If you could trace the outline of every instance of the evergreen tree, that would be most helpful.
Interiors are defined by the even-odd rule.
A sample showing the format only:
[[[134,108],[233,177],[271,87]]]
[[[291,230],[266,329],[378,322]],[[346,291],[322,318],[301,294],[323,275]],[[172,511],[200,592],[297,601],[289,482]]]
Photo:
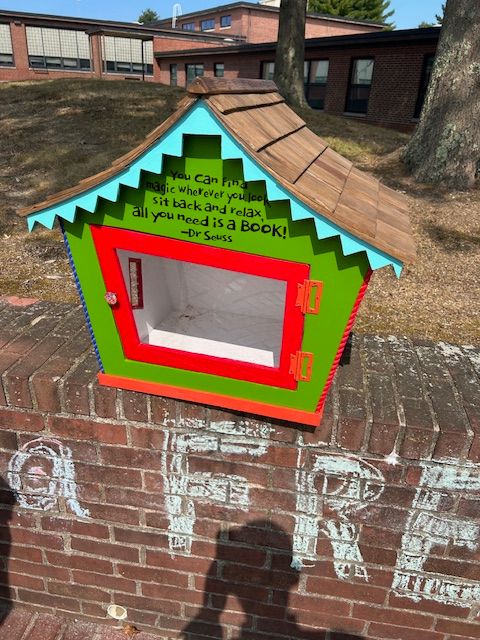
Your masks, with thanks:
[[[388,11],[392,0],[309,0],[308,5],[308,10],[312,12],[321,13],[354,19],[367,20],[384,24],[388,28],[394,28],[393,24],[386,22],[393,15],[394,10]]]
[[[142,12],[138,18],[138,22],[144,24],[148,24],[159,20],[161,18],[160,17],[157,12],[150,8],[146,8],[146,9],[142,11]]]
[[[441,15],[437,14],[435,15],[438,24],[442,25],[444,17],[446,4],[444,3],[443,2],[441,9],[442,12]]]

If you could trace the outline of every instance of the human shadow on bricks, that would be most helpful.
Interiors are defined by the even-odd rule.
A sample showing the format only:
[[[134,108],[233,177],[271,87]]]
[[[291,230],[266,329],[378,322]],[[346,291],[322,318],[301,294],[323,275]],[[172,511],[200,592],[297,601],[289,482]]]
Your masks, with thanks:
[[[0,628],[12,607],[10,592],[8,572],[8,564],[10,552],[11,538],[9,523],[12,517],[12,510],[17,501],[14,493],[4,478],[0,475],[0,560],[1,564],[0,569]]]
[[[306,628],[299,625],[295,614],[289,606],[290,591],[298,585],[301,573],[292,567],[292,540],[282,527],[267,520],[255,520],[241,527],[233,527],[217,534],[216,556],[210,566],[205,579],[203,605],[197,614],[183,629],[181,636],[184,640],[205,640],[209,638],[224,639],[227,635],[227,627],[231,628],[233,640],[260,640],[264,638],[287,638],[291,640],[362,640],[361,636],[348,634],[339,623],[336,628],[327,630]],[[308,617],[317,619],[315,626],[323,626],[320,621],[322,617],[320,604],[321,596],[312,597],[312,609],[304,613]]]

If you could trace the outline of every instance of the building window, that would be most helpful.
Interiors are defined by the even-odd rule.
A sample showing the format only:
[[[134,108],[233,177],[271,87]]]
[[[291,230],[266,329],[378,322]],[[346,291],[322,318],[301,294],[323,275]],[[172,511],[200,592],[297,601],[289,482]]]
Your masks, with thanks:
[[[224,77],[224,63],[215,63],[214,66],[214,76],[217,77]]]
[[[102,53],[104,72],[113,73],[147,75],[153,75],[153,41],[144,41],[134,38],[127,38],[108,36],[103,36],[102,41]]]
[[[414,118],[419,118],[420,116],[423,105],[428,87],[434,62],[435,56],[434,54],[429,54],[425,56],[423,66],[419,89],[414,114]]]
[[[85,32],[79,31],[27,26],[26,29],[29,64],[31,68],[65,69],[87,71],[92,70],[89,36]]]
[[[184,30],[191,31],[195,31],[195,23],[193,22],[189,23],[183,23],[182,25],[182,29]]]
[[[261,78],[265,80],[273,80],[274,76],[275,64],[274,62],[262,62],[261,65]]]
[[[232,16],[230,15],[223,15],[225,16],[220,16],[220,27],[223,28],[231,27],[232,21]]]
[[[200,25],[201,31],[214,30],[215,28],[215,19],[208,19],[200,21]]]
[[[346,108],[346,112],[366,114],[368,109],[368,104],[373,75],[374,63],[374,59],[354,59],[352,63],[349,86],[347,95]]]
[[[186,64],[186,83],[187,87],[191,81],[195,79],[195,77],[202,76],[204,75],[204,63],[199,63],[195,64]]]
[[[178,69],[177,64],[170,64],[170,86],[177,86],[178,80]]]
[[[12,66],[14,65],[12,44],[10,28],[9,24],[0,24],[0,66]]]
[[[323,109],[324,105],[329,65],[329,60],[312,60],[305,62],[305,90],[306,100],[312,108],[319,109]]]

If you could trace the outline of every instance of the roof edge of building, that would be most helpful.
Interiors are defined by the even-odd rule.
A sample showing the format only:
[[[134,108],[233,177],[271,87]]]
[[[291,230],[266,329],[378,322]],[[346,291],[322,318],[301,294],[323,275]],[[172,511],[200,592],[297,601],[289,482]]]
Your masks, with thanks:
[[[305,49],[316,47],[329,47],[354,45],[387,44],[398,41],[402,42],[406,40],[411,42],[429,40],[433,41],[438,39],[441,27],[431,27],[392,31],[385,31],[373,33],[352,34],[336,36],[326,36],[318,38],[310,38],[305,40]],[[237,53],[269,51],[275,48],[278,43],[274,42],[236,44],[223,47],[217,47],[198,49],[188,49],[164,52],[160,51],[153,52],[156,58],[183,56],[195,54],[201,55],[210,54]]]
[[[187,19],[192,17],[204,15],[208,13],[215,12],[221,10],[229,10],[239,8],[243,8],[252,9],[274,13],[279,13],[279,8],[277,7],[240,1],[217,6],[187,13],[179,17],[179,19]],[[328,14],[309,12],[306,17],[310,17],[354,24],[368,25],[382,28],[385,26],[383,23],[367,20],[348,18],[340,16],[336,16]],[[154,24],[162,24],[172,20],[170,18],[163,18]]]

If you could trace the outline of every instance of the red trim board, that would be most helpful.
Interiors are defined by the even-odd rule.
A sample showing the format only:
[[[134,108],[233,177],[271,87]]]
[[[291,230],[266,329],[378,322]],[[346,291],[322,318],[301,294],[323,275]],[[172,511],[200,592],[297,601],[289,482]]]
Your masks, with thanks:
[[[98,379],[101,385],[136,391],[153,395],[157,395],[230,409],[246,413],[255,414],[311,426],[319,426],[323,413],[323,407],[315,412],[311,412],[284,407],[217,394],[209,392],[195,390],[152,382],[148,382],[99,372]]]

